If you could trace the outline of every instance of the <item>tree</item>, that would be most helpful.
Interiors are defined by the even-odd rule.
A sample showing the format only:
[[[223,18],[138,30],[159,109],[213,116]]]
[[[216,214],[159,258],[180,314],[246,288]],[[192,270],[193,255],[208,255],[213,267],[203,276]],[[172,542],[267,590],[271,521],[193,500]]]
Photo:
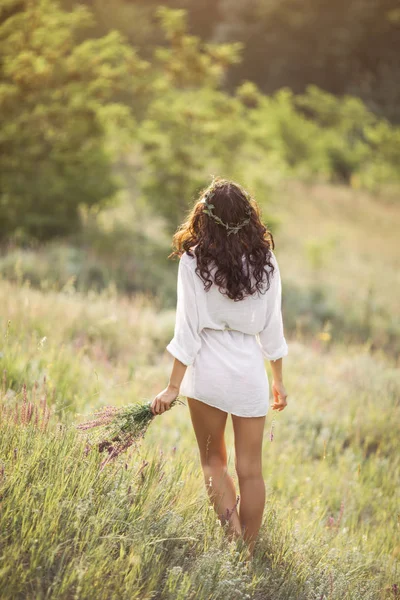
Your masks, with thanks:
[[[242,103],[221,90],[227,68],[238,60],[241,46],[237,44],[205,44],[198,37],[187,34],[186,12],[182,10],[172,10],[162,7],[157,13],[169,45],[157,48],[152,62],[155,75],[153,86],[154,91],[139,129],[139,137],[143,150],[143,167],[139,176],[142,193],[159,214],[163,215],[170,229],[174,230],[191,204],[196,193],[210,181],[213,174],[235,175],[240,163],[241,149],[246,139],[245,122],[242,118]]]
[[[112,147],[108,144],[110,130],[115,133],[134,129],[134,121],[129,106],[132,102],[133,95],[147,66],[117,32],[112,32],[101,38],[78,41],[78,33],[92,23],[90,11],[81,7],[65,13],[54,0],[5,0],[0,7],[0,239],[6,239],[13,235],[28,236],[44,239],[74,231],[79,225],[79,206],[102,206],[112,199],[117,187],[113,169]]]

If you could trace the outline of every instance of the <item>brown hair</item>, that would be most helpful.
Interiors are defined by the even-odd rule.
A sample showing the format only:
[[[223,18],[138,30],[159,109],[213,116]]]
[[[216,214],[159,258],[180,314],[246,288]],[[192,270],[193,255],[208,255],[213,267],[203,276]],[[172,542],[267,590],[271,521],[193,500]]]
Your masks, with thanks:
[[[210,270],[215,264],[214,282],[223,294],[236,301],[242,300],[245,296],[254,294],[258,291],[262,293],[270,287],[270,278],[274,270],[271,260],[271,251],[275,246],[272,234],[262,223],[260,209],[257,203],[243,187],[237,183],[217,177],[213,179],[212,183],[200,193],[200,197],[190,211],[186,220],[182,223],[173,236],[173,252],[167,257],[180,256],[185,252],[193,257],[192,248],[197,259],[196,272],[204,283],[207,291],[213,283]],[[267,264],[271,270],[264,269]],[[212,209],[208,208],[211,203]]]

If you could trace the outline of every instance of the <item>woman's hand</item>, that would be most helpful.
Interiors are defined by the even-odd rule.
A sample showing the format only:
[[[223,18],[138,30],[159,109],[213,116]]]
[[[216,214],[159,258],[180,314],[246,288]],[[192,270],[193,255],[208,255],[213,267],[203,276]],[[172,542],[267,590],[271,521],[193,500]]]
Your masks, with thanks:
[[[271,404],[273,410],[282,411],[287,405],[286,399],[288,395],[287,396],[286,390],[282,382],[278,382],[272,381],[272,390],[275,403]]]
[[[176,399],[179,393],[179,389],[172,387],[168,386],[155,397],[151,405],[151,410],[154,415],[161,414],[167,410],[169,410],[172,402]]]

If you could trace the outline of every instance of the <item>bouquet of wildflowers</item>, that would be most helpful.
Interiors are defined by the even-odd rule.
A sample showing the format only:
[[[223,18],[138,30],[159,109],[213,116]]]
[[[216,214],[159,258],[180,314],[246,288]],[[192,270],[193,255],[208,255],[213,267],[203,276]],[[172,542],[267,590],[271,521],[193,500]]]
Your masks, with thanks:
[[[117,457],[133,445],[143,438],[150,424],[155,416],[152,412],[151,407],[151,401],[147,402],[140,402],[117,408],[118,407],[107,406],[93,413],[92,419],[77,425],[77,429],[81,431],[86,431],[95,428],[99,428],[93,437],[93,441],[97,446],[100,453],[106,451],[108,455],[101,464],[101,467]],[[171,403],[171,407],[177,403],[184,404],[177,398]]]

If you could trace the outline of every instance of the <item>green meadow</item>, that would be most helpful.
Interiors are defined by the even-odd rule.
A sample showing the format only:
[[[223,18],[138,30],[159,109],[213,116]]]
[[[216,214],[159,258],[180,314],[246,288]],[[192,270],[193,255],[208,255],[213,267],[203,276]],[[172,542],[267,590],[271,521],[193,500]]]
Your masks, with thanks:
[[[399,485],[400,460],[398,451],[400,380],[396,351],[379,348],[380,324],[372,324],[364,341],[351,319],[343,332],[329,325],[306,335],[301,326],[291,327],[297,313],[284,291],[315,286],[315,277],[325,290],[336,290],[337,311],[346,313],[351,299],[361,307],[367,302],[369,284],[374,284],[374,302],[394,316],[385,326],[386,335],[396,327],[395,307],[399,286],[396,252],[397,226],[392,205],[353,193],[353,206],[358,205],[359,219],[345,220],[344,208],[349,199],[341,188],[299,187],[298,202],[293,202],[294,189],[283,191],[277,209],[287,224],[275,238],[282,274],[290,351],[284,366],[289,405],[284,412],[267,415],[263,453],[267,499],[264,520],[253,563],[247,564],[240,544],[229,542],[206,496],[187,406],[180,405],[154,419],[143,441],[104,469],[99,468],[103,456],[75,426],[98,407],[152,399],[167,383],[172,360],[164,348],[173,334],[174,308],[162,310],[145,294],[129,298],[110,288],[100,292],[81,293],[67,287],[60,291],[35,289],[27,282],[0,282],[3,335],[0,455],[0,587],[2,599],[80,598],[257,599],[292,600],[394,599],[398,597],[400,544]],[[331,211],[314,236],[314,251],[294,233],[300,227],[309,240],[316,211]],[[230,470],[235,477],[232,429],[229,422],[227,433]],[[335,248],[321,249],[331,230],[340,235]],[[386,237],[380,246],[374,224],[378,218]]]

